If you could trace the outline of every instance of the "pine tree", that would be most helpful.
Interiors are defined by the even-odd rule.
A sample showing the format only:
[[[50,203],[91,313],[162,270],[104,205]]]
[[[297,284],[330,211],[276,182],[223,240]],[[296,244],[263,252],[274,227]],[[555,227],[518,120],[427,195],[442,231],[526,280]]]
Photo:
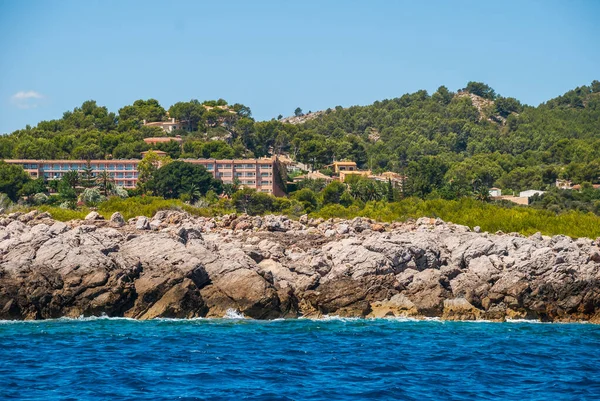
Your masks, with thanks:
[[[387,190],[387,198],[388,202],[393,202],[394,200],[394,191],[391,179],[389,178],[388,177]]]
[[[82,168],[81,173],[81,185],[86,188],[90,188],[95,186],[96,184],[96,178],[92,168],[90,160],[88,159],[85,166]]]

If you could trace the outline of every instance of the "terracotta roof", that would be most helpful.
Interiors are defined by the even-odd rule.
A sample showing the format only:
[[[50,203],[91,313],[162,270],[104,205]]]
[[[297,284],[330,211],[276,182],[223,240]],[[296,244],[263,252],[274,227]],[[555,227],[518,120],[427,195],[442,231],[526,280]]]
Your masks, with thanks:
[[[172,137],[151,137],[147,138],[144,138],[144,142],[149,143],[163,143],[172,141],[181,142],[182,142],[182,138]]]

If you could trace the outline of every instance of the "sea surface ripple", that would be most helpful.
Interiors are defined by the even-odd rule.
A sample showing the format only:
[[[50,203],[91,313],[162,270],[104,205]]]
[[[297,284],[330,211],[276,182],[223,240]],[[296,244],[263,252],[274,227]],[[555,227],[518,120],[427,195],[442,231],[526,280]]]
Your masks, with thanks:
[[[254,321],[239,319],[157,320],[100,319],[60,320],[30,322],[0,322],[0,399],[7,400],[231,400],[360,400],[381,399],[424,400],[600,400],[600,325],[581,324],[481,323],[428,321],[343,319]]]

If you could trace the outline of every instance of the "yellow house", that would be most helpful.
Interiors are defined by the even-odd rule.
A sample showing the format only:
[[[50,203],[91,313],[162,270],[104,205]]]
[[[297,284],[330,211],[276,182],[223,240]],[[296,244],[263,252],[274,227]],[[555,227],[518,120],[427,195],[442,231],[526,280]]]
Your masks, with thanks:
[[[332,167],[334,171],[334,173],[338,174],[343,171],[345,172],[350,171],[357,171],[357,166],[356,162],[350,161],[338,161],[324,167]]]
[[[346,178],[347,177],[351,175],[360,175],[358,176],[368,177],[372,174],[371,170],[360,171],[356,170],[355,171],[351,170],[347,171],[341,170],[339,173],[339,179],[341,182],[345,182]]]

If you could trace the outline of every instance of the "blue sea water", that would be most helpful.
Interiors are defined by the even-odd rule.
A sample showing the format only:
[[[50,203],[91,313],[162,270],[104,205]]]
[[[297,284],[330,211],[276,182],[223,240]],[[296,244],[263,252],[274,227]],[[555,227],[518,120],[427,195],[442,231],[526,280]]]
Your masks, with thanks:
[[[255,321],[234,319],[168,320],[141,321],[99,318],[93,319],[26,322],[0,322],[0,398],[4,400],[198,400],[360,400],[383,399],[418,400],[600,400],[600,325],[582,324],[484,323],[395,320],[340,319]]]

